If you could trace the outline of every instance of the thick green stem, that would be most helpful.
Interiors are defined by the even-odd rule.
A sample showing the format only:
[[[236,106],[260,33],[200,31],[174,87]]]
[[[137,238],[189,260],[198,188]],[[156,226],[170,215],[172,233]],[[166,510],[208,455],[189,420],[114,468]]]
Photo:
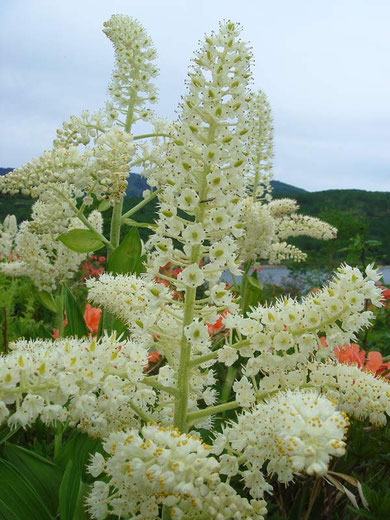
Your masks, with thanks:
[[[111,254],[118,246],[120,242],[121,219],[123,203],[123,199],[121,199],[120,202],[116,203],[113,208],[111,221],[110,234],[110,242],[113,249],[107,249],[107,261],[109,261]],[[114,320],[114,316],[107,312],[103,312],[103,329],[110,333],[113,329]]]
[[[183,322],[183,329],[181,341],[181,350],[179,367],[177,388],[178,392],[178,398],[175,407],[174,420],[174,424],[180,431],[185,432],[187,429],[187,414],[189,394],[190,359],[191,353],[191,346],[184,333],[184,328],[188,326],[192,321],[193,317],[196,291],[194,288],[187,288],[185,296],[185,306]]]
[[[120,240],[121,222],[123,203],[123,198],[119,202],[114,205],[112,215],[110,231],[110,241],[114,249],[119,246]]]
[[[175,405],[174,418],[174,426],[178,428],[181,432],[186,432],[188,428],[187,419],[187,415],[189,395],[190,388],[189,383],[191,368],[191,344],[187,339],[184,332],[186,327],[191,324],[194,316],[194,312],[196,297],[196,288],[187,287],[185,292],[184,309],[184,314],[182,326],[181,346],[177,385],[178,393],[178,398]],[[208,190],[207,180],[207,176],[210,171],[210,166],[205,163],[199,187],[199,200],[202,201],[206,199]],[[198,265],[202,255],[201,246],[198,244],[191,247],[190,263]],[[195,216],[195,223],[203,223],[205,208],[205,204],[199,204],[197,212]],[[215,127],[212,123],[209,128],[208,140],[211,145],[214,139]]]

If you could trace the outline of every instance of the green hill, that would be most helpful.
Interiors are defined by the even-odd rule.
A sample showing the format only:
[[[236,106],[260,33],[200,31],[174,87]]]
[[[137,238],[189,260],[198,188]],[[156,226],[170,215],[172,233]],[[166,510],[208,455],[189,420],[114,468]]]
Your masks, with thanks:
[[[278,181],[272,181],[273,193],[274,198],[288,197],[297,200],[303,214],[319,217],[338,228],[339,232],[336,240],[323,242],[303,237],[296,238],[292,242],[309,253],[309,262],[313,264],[326,265],[333,267],[346,259],[346,253],[339,250],[346,247],[350,239],[358,235],[364,240],[374,240],[382,243],[372,252],[379,264],[390,264],[390,192],[373,192],[361,190],[331,190],[312,192]],[[19,222],[29,218],[33,202],[31,198],[20,195],[16,196],[0,195],[0,221],[9,213],[15,214]],[[132,174],[129,180],[128,195],[124,205],[126,210],[138,203],[141,199],[142,193],[147,187],[144,179],[139,174]],[[143,208],[135,218],[140,221],[152,222],[155,218],[156,202]],[[12,168],[0,168],[0,175],[8,173]],[[109,220],[109,211],[104,214],[105,219]],[[147,230],[142,229],[142,235],[146,236]]]

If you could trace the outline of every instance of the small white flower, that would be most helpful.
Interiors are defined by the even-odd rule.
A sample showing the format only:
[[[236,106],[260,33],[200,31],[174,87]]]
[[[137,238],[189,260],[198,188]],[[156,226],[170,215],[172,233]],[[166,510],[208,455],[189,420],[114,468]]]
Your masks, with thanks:
[[[236,394],[236,398],[241,407],[248,407],[252,405],[255,401],[255,393],[251,384],[245,376],[238,381],[233,384],[233,389]]]
[[[204,280],[204,276],[202,271],[197,264],[192,264],[187,267],[180,272],[177,279],[183,285],[188,287],[195,288],[203,284]]]
[[[238,356],[237,349],[233,348],[229,346],[225,345],[224,347],[219,350],[218,351],[218,361],[225,364],[227,366],[231,366],[238,358]]]

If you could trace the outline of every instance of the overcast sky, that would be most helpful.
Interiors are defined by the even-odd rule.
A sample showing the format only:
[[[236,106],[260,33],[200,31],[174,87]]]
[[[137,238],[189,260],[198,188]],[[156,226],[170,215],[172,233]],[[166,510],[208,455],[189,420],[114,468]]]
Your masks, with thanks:
[[[113,63],[112,46],[101,31],[103,22],[115,13],[134,15],[146,28],[158,49],[160,103],[157,110],[158,114],[172,119],[179,97],[183,92],[188,62],[200,38],[216,26],[219,20],[228,18],[241,22],[244,27],[243,37],[252,44],[255,56],[255,85],[267,93],[272,107],[275,125],[275,179],[311,190],[345,188],[390,191],[390,0],[0,0],[1,82],[0,167],[17,167],[50,147],[56,130],[63,120],[85,108],[93,110],[103,106]]]

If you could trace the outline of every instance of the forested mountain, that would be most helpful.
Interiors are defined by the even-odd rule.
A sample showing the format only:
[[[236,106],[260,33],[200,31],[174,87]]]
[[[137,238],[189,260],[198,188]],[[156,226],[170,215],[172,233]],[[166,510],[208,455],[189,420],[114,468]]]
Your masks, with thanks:
[[[380,264],[390,264],[390,192],[372,192],[361,190],[331,190],[312,192],[278,181],[271,181],[274,198],[288,197],[296,199],[301,208],[301,213],[321,218],[337,227],[339,231],[338,238],[327,243],[303,237],[298,238],[293,241],[300,247],[309,252],[309,260],[313,263],[325,263],[331,266],[346,259],[346,253],[341,252],[352,238],[359,236],[362,241],[372,240],[381,242],[372,253]],[[16,196],[0,195],[0,221],[9,213],[14,213],[19,221],[29,218],[32,202],[30,198],[20,195]],[[144,190],[148,188],[144,178],[134,173],[130,175],[125,206],[128,208],[138,203]],[[137,220],[150,222],[154,220],[156,205],[152,204],[144,208],[141,213],[136,216]],[[12,168],[0,168],[0,176],[8,173]]]

